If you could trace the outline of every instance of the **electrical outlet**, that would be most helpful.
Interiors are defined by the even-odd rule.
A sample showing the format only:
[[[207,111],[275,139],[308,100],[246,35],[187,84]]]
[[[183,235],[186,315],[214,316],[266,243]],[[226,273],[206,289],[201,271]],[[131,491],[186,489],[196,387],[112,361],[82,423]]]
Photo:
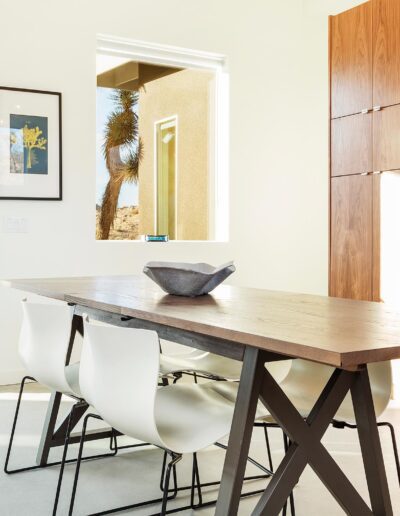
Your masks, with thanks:
[[[27,218],[23,217],[5,217],[3,220],[3,233],[28,233],[28,222]]]

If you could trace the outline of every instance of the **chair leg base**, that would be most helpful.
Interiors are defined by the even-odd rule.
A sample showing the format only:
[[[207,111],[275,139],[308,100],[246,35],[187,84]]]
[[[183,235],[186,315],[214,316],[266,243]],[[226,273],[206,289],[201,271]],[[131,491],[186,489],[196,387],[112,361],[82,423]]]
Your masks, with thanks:
[[[9,475],[41,469],[44,469],[50,467],[59,466],[63,464],[75,463],[78,459],[70,459],[63,461],[55,461],[40,465],[36,465],[13,469],[9,469],[8,465],[10,460],[16,428],[17,424],[25,385],[27,380],[37,383],[33,377],[27,376],[22,379],[19,394],[13,424],[4,467],[4,472]],[[119,451],[112,448],[112,453],[84,457],[82,460],[93,460],[113,456]]]
[[[171,455],[171,461],[170,461],[165,469],[165,483],[162,490],[163,492],[163,497],[122,507],[120,507],[99,512],[92,514],[101,515],[111,514],[157,503],[161,503],[162,505],[161,513],[156,513],[162,515],[167,514],[166,510],[167,502],[176,497],[177,491],[176,469],[175,468],[176,463],[180,461],[182,456],[171,452],[167,452]],[[73,514],[80,470],[87,426],[89,419],[95,419],[102,420],[102,418],[95,414],[87,414],[84,420],[76,468],[74,481],[69,510],[69,516]],[[172,470],[175,486],[172,495],[169,495],[169,485]],[[144,445],[147,443],[141,444],[139,445]],[[164,458],[164,465],[165,463],[165,456]]]
[[[29,471],[35,469],[37,469],[41,466],[35,466],[20,468],[11,471],[8,467],[12,449],[15,433],[17,423],[19,414],[22,397],[26,381],[29,380],[36,382],[34,378],[29,376],[25,376],[22,380],[20,387],[16,408],[14,416],[12,428],[8,447],[6,457],[4,468],[4,473],[9,474],[25,471]]]
[[[103,516],[160,503],[162,504],[161,512],[154,513],[150,516],[156,516],[170,514],[184,511],[213,506],[217,504],[217,500],[203,502],[201,489],[205,487],[210,487],[219,485],[221,481],[216,481],[201,483],[200,480],[196,454],[194,454],[192,477],[192,484],[189,486],[177,487],[176,472],[176,463],[181,459],[181,455],[174,454],[165,450],[164,454],[160,486],[163,496],[159,498],[93,513],[88,516]],[[101,420],[100,416],[93,414],[88,414],[84,421],[80,446],[77,462],[74,484],[71,498],[70,509],[68,515],[72,516],[75,501],[77,486],[82,458],[83,449],[88,419],[93,418]],[[177,493],[186,490],[191,490],[191,496],[190,505],[183,506],[167,510],[167,501],[176,498]],[[274,474],[262,465],[253,459],[249,458],[249,461],[266,473],[245,477],[244,481],[259,480],[269,478]],[[239,497],[244,498],[264,493],[264,488],[252,491],[243,493]],[[135,445],[130,445],[123,447],[116,447],[116,449],[131,448],[148,445],[148,443],[142,443]],[[174,484],[174,488],[169,489],[169,485],[171,472],[173,472]],[[293,493],[290,498],[291,513],[294,516],[294,510]],[[198,493],[199,503],[194,504],[194,494],[195,488]],[[170,454],[172,458],[168,465],[166,465],[167,455]],[[214,443],[221,448],[226,449],[226,446],[220,443]]]
[[[265,473],[265,478],[271,477],[273,474],[273,472],[258,462],[254,459],[248,456],[247,460]],[[225,450],[227,450],[227,446],[221,443],[217,442],[214,445]]]
[[[398,449],[396,437],[394,428],[392,424],[388,422],[377,422],[377,426],[380,427],[386,426],[385,427],[389,428],[392,443],[393,453],[395,461],[396,469],[399,484],[400,486],[400,462]],[[341,429],[347,428],[352,429],[357,429],[357,425],[346,422],[345,421],[333,420],[332,425],[334,428]]]

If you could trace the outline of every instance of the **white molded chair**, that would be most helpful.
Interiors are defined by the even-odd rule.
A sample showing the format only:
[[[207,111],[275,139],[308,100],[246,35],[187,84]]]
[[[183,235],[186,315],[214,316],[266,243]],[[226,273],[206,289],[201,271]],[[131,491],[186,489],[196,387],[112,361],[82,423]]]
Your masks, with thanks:
[[[26,381],[37,381],[50,389],[79,398],[80,394],[73,389],[68,381],[68,376],[73,382],[77,375],[77,366],[65,366],[70,341],[73,312],[73,308],[62,302],[45,302],[41,300],[33,302],[24,299],[22,302],[23,320],[18,349],[20,358],[29,376],[23,378],[21,385],[6,458],[4,470],[7,474],[36,469],[41,466],[34,466],[12,470],[8,468],[21,401]]]
[[[160,374],[166,377],[174,376],[174,384],[183,374],[188,374],[193,376],[196,383],[198,377],[207,378],[230,383],[225,386],[221,383],[215,388],[223,393],[228,394],[228,399],[235,403],[237,389],[238,385],[231,385],[231,382],[239,382],[242,368],[242,362],[208,352],[190,348],[188,352],[186,347],[174,343],[174,350],[168,348],[171,343],[167,341],[161,341],[163,353],[160,356]],[[269,362],[266,366],[268,370],[278,383],[282,383],[289,373],[291,366],[292,360],[283,360],[281,361]],[[254,425],[263,427],[269,463],[269,471],[273,472],[272,456],[267,427],[262,421],[261,415],[267,415],[266,408],[259,404],[258,415],[259,416]],[[257,466],[263,468],[260,464],[250,459]]]
[[[65,446],[62,460],[60,461],[10,470],[8,467],[24,388],[27,380],[36,381],[50,390],[65,394],[75,399],[77,403],[72,407],[68,421],[67,437],[69,435],[70,425],[74,412],[79,405],[87,405],[82,398],[78,387],[79,373],[79,364],[66,365],[72,336],[72,323],[74,312],[74,307],[60,301],[48,301],[40,298],[32,302],[26,299],[22,300],[23,319],[18,348],[20,358],[29,376],[24,377],[21,383],[4,469],[7,474],[22,472],[61,464],[60,479],[66,462],[73,462],[77,459],[66,460],[66,446]],[[60,488],[60,482],[57,488],[54,509],[54,514],[56,511]],[[110,453],[85,458],[97,458],[115,455],[116,451]],[[115,450],[117,450],[116,443],[114,438]]]
[[[298,359],[293,361],[289,372],[280,384],[282,389],[303,417],[307,418],[318,397],[327,383],[333,372],[333,367],[304,360]],[[392,374],[391,361],[368,364],[368,368],[374,405],[377,419],[384,413],[390,401],[392,388]],[[332,426],[336,428],[357,428],[350,394],[347,394],[332,422]],[[216,390],[230,401],[235,402],[237,391],[237,384],[230,382],[217,382]],[[377,421],[378,427],[384,426],[389,428],[391,437],[398,478],[400,484],[400,464],[394,428],[391,423]],[[272,416],[266,414],[258,417],[257,422],[272,427],[277,426]]]
[[[167,452],[171,458],[166,470],[162,499],[144,502],[144,504],[162,502],[161,514],[165,514],[168,499],[170,474],[172,469],[185,453],[195,454],[200,450],[214,443],[229,433],[234,405],[214,390],[214,381],[203,384],[183,384],[158,387],[160,360],[160,351],[158,335],[153,331],[100,325],[89,321],[86,316],[83,347],[80,368],[80,386],[82,394],[104,420],[108,422],[112,427],[130,437],[151,443]],[[85,419],[78,459],[69,515],[73,511],[87,422],[89,418],[100,416],[88,414]],[[135,504],[120,510],[139,506],[143,504]],[[193,472],[198,484],[198,471]],[[194,486],[192,483],[192,503]]]
[[[327,382],[333,371],[332,367],[303,360],[295,360],[289,374],[281,385],[285,392],[302,415],[307,416],[320,393]],[[388,406],[391,397],[393,381],[391,361],[368,364],[368,368],[375,411],[377,419],[381,417]],[[351,395],[347,394],[332,423],[333,428],[357,428],[352,402]],[[377,421],[378,427],[389,427],[399,484],[400,484],[400,464],[394,427],[389,421]],[[298,387],[299,383],[302,387],[299,391]]]
[[[174,377],[174,384],[185,374],[193,376],[196,383],[199,377],[217,380],[214,384],[214,389],[234,404],[236,400],[236,396],[242,368],[242,362],[208,352],[191,348],[166,341],[161,341],[162,353],[160,357],[160,374],[166,377]],[[274,469],[268,432],[268,428],[277,426],[268,423],[268,414],[264,406],[259,402],[254,425],[263,429],[269,464],[269,470],[249,456],[248,460],[263,471],[272,474]],[[287,376],[291,368],[292,360],[269,362],[266,366],[276,381],[280,384]],[[290,500],[291,515],[295,516],[294,496],[292,492]],[[283,432],[283,443],[286,450],[288,446],[288,439]],[[225,450],[226,446],[220,443],[214,443]],[[285,504],[282,515],[286,515],[287,505]]]
[[[19,342],[18,352],[23,365],[30,375],[34,377],[36,381],[52,390],[80,398],[80,394],[76,387],[71,387],[72,383],[77,385],[78,373],[78,364],[65,366],[70,340],[74,307],[62,302],[58,303],[52,302],[32,302],[25,299],[22,301],[23,315],[23,322]]]

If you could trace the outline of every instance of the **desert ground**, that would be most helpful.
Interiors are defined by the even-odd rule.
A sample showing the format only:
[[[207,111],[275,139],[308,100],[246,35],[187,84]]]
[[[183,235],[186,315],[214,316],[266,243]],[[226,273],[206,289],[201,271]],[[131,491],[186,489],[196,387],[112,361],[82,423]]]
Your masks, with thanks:
[[[139,238],[139,211],[137,206],[129,206],[127,207],[121,207],[117,209],[117,211],[113,226],[110,231],[109,240],[135,240]],[[98,236],[98,228],[100,212],[100,207],[96,206],[96,233]]]

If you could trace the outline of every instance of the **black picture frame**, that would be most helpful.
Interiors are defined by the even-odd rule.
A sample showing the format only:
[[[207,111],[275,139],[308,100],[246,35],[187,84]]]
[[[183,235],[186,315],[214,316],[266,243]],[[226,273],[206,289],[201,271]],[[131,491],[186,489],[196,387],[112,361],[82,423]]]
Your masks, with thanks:
[[[0,200],[18,200],[41,201],[63,201],[63,188],[62,153],[62,93],[52,91],[23,88],[19,88],[6,86],[0,86],[0,91],[11,91],[25,93],[29,93],[45,95],[50,95],[58,97],[58,141],[59,145],[58,158],[58,183],[59,187],[58,192],[58,196],[52,197],[40,197],[18,196],[2,196],[0,193]]]

